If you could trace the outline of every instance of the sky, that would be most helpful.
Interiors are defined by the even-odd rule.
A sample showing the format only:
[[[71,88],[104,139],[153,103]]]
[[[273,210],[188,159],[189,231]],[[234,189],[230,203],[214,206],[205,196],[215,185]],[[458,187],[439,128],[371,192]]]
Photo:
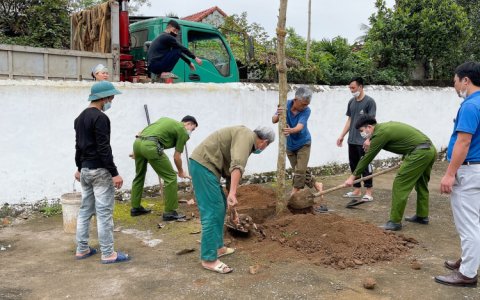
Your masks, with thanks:
[[[368,19],[375,11],[374,4],[375,0],[312,0],[311,15],[311,39],[320,40],[324,38],[331,39],[337,36],[345,37],[351,43],[364,34],[360,28],[361,23],[369,25]],[[169,1],[151,0],[151,7],[143,7],[139,12],[145,16],[163,16],[174,12],[181,18],[215,6],[219,7],[228,15],[241,13],[246,11],[249,23],[256,22],[263,26],[270,37],[274,37],[278,20],[279,0],[232,0],[228,1],[196,0],[179,0]],[[287,10],[287,27],[293,27],[300,36],[307,37],[308,23],[308,0],[289,0]],[[387,7],[393,7],[395,0],[386,0]]]

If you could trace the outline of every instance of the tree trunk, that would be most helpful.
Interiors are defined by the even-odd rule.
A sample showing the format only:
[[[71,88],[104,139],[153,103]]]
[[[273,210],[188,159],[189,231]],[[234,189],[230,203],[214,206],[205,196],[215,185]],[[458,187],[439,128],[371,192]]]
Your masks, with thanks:
[[[306,55],[306,61],[308,64],[309,58],[310,47],[311,41],[311,0],[309,0],[308,3],[308,29],[307,36]]]
[[[286,13],[288,0],[280,0],[280,5],[277,29],[277,66],[279,81],[279,102],[278,106],[283,108],[286,113],[286,102],[288,90],[287,81],[287,71],[285,55],[285,42],[286,32],[285,28],[286,24]],[[277,200],[278,198],[277,207],[277,213],[282,212],[286,207],[287,203],[287,199],[285,196],[285,179],[286,169],[285,165],[286,161],[286,138],[283,133],[283,130],[286,126],[286,115],[285,113],[280,116],[278,124],[279,148],[277,166]]]

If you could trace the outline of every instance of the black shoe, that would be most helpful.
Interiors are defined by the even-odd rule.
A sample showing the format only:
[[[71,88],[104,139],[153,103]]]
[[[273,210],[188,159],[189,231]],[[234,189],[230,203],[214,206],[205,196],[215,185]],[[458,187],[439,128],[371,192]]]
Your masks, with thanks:
[[[406,217],[405,220],[409,222],[413,222],[426,225],[429,223],[429,218],[427,217],[419,217],[416,215],[415,215],[411,217]]]
[[[385,225],[381,226],[380,227],[386,230],[395,231],[397,231],[402,229],[402,224],[400,223],[395,223],[391,221],[388,221]]]
[[[177,213],[176,211],[172,211],[174,212],[169,212],[163,213],[163,221],[175,221],[181,219],[185,219],[186,217],[185,215]]]
[[[141,206],[138,208],[132,208],[131,211],[131,217],[138,216],[150,213],[152,211],[149,209],[145,209],[145,208]]]

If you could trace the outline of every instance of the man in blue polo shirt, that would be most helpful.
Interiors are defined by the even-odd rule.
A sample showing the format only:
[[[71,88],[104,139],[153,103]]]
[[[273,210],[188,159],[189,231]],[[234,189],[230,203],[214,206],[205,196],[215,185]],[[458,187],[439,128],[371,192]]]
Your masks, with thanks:
[[[444,266],[454,272],[444,276],[436,276],[435,281],[442,284],[457,286],[477,286],[477,271],[480,265],[480,140],[480,63],[466,62],[455,69],[454,86],[458,96],[465,99],[462,103],[457,113],[454,124],[454,129],[448,147],[447,157],[449,164],[445,174],[441,181],[441,193],[451,194],[451,204],[455,225],[460,237],[462,253],[460,259],[453,261],[445,261]]]
[[[299,87],[296,92],[294,100],[287,100],[286,113],[287,128],[282,129],[284,134],[287,138],[287,156],[293,170],[293,184],[292,195],[305,187],[305,185],[318,191],[322,190],[322,184],[316,181],[307,169],[310,154],[311,140],[311,136],[307,124],[311,111],[309,106],[312,96],[312,91],[306,87]],[[272,119],[273,124],[279,122],[279,117],[283,112],[283,108],[278,108]],[[326,211],[326,207],[321,207],[320,210]]]

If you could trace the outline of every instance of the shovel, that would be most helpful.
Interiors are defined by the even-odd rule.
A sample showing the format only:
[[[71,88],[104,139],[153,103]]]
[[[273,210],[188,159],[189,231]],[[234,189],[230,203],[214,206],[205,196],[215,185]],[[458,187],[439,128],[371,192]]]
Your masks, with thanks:
[[[225,223],[225,227],[226,226],[232,230],[241,233],[247,234],[250,231],[247,229],[241,224],[239,216],[237,211],[235,207],[234,207],[230,209],[229,217],[228,215],[227,220]]]
[[[337,186],[320,192],[314,193],[311,192],[310,189],[304,189],[292,195],[288,201],[289,206],[295,209],[304,209],[312,206],[319,202],[315,198],[338,190],[347,187],[343,184]],[[392,171],[399,168],[401,165],[397,165],[368,176],[357,179],[352,183],[358,183],[372,178]]]

